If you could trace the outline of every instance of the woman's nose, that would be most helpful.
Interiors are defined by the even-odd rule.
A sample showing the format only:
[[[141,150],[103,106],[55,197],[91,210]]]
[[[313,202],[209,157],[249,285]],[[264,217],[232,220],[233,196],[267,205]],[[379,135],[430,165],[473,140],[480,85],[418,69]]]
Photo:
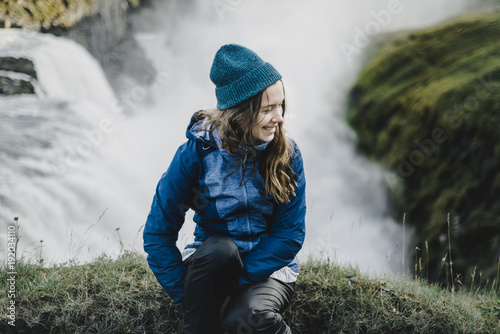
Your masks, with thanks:
[[[279,106],[273,110],[273,114],[272,121],[278,123],[282,123],[283,121],[283,111],[281,107],[282,106]]]

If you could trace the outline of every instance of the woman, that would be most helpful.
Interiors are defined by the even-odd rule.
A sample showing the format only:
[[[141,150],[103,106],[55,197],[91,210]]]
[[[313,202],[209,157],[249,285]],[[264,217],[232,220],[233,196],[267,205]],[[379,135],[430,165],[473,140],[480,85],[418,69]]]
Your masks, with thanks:
[[[187,142],[180,147],[167,171],[159,181],[144,231],[144,248],[148,255],[148,263],[161,285],[173,300],[180,302],[184,313],[184,333],[292,333],[280,315],[289,304],[300,267],[295,256],[301,248],[305,237],[305,180],[301,154],[296,144],[286,136],[283,121],[285,110],[285,95],[280,73],[271,65],[264,61],[250,49],[234,44],[221,46],[215,56],[209,76],[216,87],[217,109],[200,111],[194,114],[187,130]],[[181,252],[175,245],[188,208],[195,211],[195,240]]]

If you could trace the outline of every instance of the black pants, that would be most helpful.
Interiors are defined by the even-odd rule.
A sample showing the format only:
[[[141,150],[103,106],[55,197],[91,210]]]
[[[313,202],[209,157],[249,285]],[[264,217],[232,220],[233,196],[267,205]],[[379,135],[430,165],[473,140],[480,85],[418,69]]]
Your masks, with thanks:
[[[294,283],[286,283],[270,278],[265,281],[248,286],[240,290],[236,290],[236,284],[240,273],[243,267],[237,246],[230,238],[223,236],[212,236],[204,242],[186,262],[187,271],[185,280],[184,295],[184,308],[185,312],[184,329],[184,334],[251,334],[255,333],[276,334],[291,334],[290,330],[280,315],[288,306],[294,291]]]

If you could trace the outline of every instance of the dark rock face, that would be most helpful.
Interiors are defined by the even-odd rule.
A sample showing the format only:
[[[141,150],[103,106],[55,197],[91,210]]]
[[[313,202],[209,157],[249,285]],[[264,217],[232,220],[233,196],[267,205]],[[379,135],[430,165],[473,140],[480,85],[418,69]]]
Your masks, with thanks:
[[[0,82],[0,94],[8,95],[19,94],[35,94],[34,87],[31,81],[36,79],[37,75],[32,61],[28,59],[24,58],[4,57],[0,57]]]
[[[19,79],[13,79],[6,77],[0,75],[0,94],[8,95],[23,94],[35,94],[34,87],[30,81],[23,80]]]
[[[358,134],[358,148],[393,171],[399,184],[394,194],[398,210],[397,221],[401,221],[406,212],[406,222],[414,226],[415,238],[412,249],[416,274],[433,281],[467,283],[475,273],[481,273],[483,282],[496,280],[500,253],[500,114],[500,46],[498,38],[500,34],[500,11],[493,10],[489,13],[472,14],[440,27],[417,32],[396,40],[389,46],[382,49],[369,63],[352,89],[347,120]]]
[[[26,74],[36,79],[37,78],[36,73],[33,62],[31,60],[24,58],[4,57],[0,57],[0,70],[17,72]]]
[[[46,31],[50,33],[68,38],[73,40],[85,47],[101,64],[105,73],[113,87],[118,90],[127,88],[124,87],[126,80],[120,80],[124,75],[133,81],[141,82],[145,73],[152,75],[155,71],[153,67],[147,59],[135,40],[129,28],[128,17],[130,7],[122,0],[96,0],[97,14],[86,17],[81,20],[69,29],[62,29],[54,27]]]

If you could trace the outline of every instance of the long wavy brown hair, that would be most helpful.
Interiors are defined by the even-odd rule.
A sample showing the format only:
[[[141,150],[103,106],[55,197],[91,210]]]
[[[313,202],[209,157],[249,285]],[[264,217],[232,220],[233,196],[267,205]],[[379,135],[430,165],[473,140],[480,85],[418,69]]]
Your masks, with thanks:
[[[237,154],[243,149],[247,149],[250,156],[256,156],[255,146],[261,142],[252,136],[252,128],[256,124],[260,110],[263,96],[266,91],[262,91],[256,95],[234,107],[224,110],[213,109],[201,110],[197,112],[195,117],[199,119],[205,119],[204,126],[208,129],[218,129],[222,143],[222,147],[230,153]],[[260,153],[258,168],[260,174],[264,180],[266,195],[272,194],[274,198],[278,203],[289,202],[291,196],[295,194],[296,181],[294,175],[291,165],[294,148],[292,141],[286,136],[286,132],[283,122],[278,124],[273,140],[268,145],[264,151]],[[285,115],[286,105],[285,100],[282,105],[283,115]],[[253,169],[250,175],[254,173]]]

